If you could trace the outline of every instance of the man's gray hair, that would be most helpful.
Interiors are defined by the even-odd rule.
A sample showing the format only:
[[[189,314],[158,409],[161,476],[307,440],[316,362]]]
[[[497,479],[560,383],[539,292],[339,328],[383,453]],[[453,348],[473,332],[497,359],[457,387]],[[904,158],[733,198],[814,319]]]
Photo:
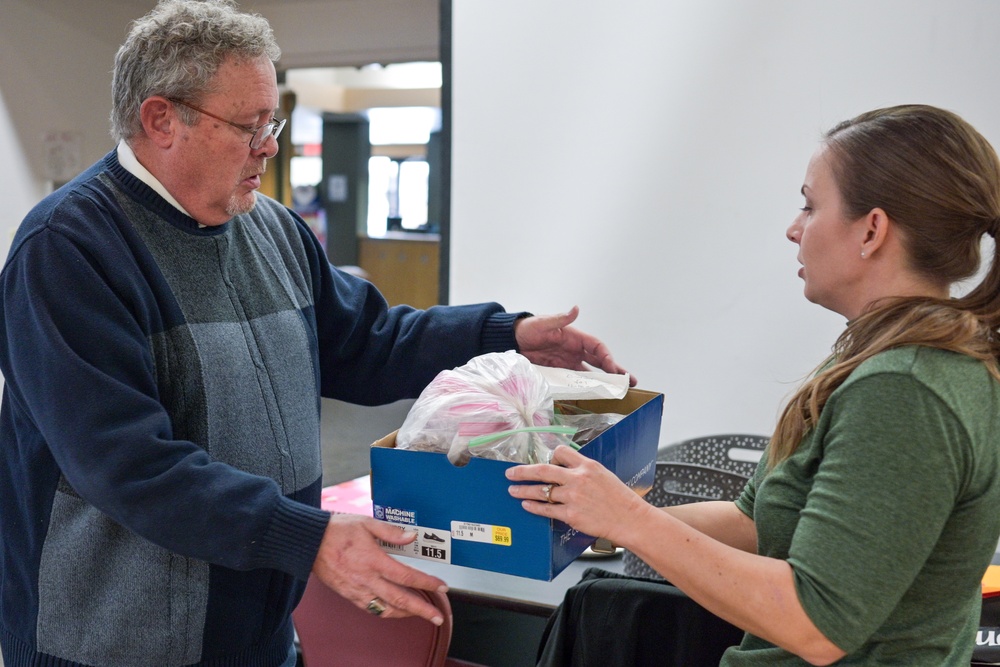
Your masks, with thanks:
[[[261,15],[240,12],[233,0],[161,0],[151,12],[133,22],[128,36],[116,55],[112,86],[111,134],[116,141],[130,138],[142,132],[140,108],[144,100],[155,95],[190,101],[210,92],[211,82],[220,65],[229,58],[252,60],[265,56],[275,63],[280,58],[280,51],[268,22]],[[182,119],[189,124],[194,122],[195,113],[181,107]]]

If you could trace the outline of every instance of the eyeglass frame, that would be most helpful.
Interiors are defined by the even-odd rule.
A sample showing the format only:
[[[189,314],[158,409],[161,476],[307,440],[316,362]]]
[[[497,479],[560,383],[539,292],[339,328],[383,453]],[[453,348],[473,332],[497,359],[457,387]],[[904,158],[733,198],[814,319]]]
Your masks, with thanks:
[[[272,116],[272,120],[259,126],[252,128],[239,124],[216,115],[197,106],[181,100],[173,98],[165,98],[173,104],[178,104],[222,122],[252,135],[249,144],[250,150],[259,150],[264,144],[268,138],[272,136],[277,139],[287,122],[287,119],[276,120]],[[271,130],[265,134],[255,143],[258,133],[270,126]]]

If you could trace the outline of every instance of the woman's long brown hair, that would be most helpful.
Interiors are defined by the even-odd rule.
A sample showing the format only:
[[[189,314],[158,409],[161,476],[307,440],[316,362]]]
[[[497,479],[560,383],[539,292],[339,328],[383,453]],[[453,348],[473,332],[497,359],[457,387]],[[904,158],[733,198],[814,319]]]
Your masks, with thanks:
[[[973,127],[953,113],[930,106],[909,105],[871,111],[834,127],[823,139],[831,154],[833,172],[848,219],[856,220],[875,208],[882,208],[900,232],[912,269],[935,283],[948,286],[975,275],[980,265],[980,244],[985,233],[995,238],[1000,222],[1000,163],[993,148]],[[948,300],[925,297],[893,297],[869,304],[864,313],[850,323],[834,345],[832,357],[790,398],[779,419],[769,447],[768,464],[770,469],[791,455],[817,421],[829,397],[861,363],[881,352],[903,346],[925,346],[957,352],[981,360],[993,376],[1000,380],[1000,264],[995,240],[993,258],[984,279],[965,296]]]

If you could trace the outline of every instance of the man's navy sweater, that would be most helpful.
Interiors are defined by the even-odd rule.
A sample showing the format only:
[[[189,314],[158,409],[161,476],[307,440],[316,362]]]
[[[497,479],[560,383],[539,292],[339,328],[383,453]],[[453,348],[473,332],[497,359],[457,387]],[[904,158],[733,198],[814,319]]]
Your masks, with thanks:
[[[0,279],[0,369],[5,379],[0,424],[0,638],[7,666],[77,667],[270,666],[281,664],[291,645],[290,612],[301,595],[329,517],[318,508],[321,482],[319,429],[320,395],[370,406],[417,395],[439,370],[460,365],[477,354],[514,348],[513,316],[495,304],[431,309],[389,308],[374,286],[331,268],[321,247],[303,221],[275,201],[260,196],[255,210],[217,227],[201,228],[122,167],[114,152],[36,206],[19,229]]]

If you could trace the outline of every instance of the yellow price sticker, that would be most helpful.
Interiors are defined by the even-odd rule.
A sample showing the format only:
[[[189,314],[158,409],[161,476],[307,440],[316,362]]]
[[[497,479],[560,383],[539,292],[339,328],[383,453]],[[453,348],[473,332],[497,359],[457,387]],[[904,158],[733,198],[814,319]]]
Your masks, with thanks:
[[[493,526],[492,536],[494,544],[504,546],[511,546],[512,542],[512,535],[510,527],[497,526]]]

